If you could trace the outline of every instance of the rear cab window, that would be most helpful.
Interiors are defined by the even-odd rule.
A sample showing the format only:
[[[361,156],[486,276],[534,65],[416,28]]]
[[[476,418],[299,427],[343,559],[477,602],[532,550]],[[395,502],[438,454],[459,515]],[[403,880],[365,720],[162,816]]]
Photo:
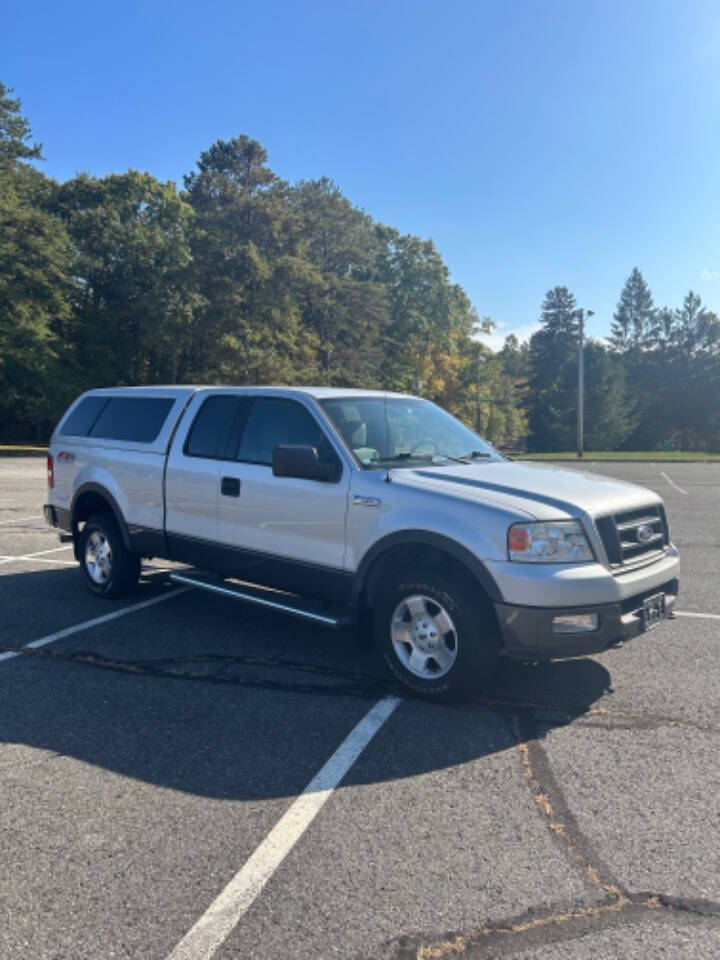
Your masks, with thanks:
[[[210,396],[204,400],[190,428],[184,447],[185,456],[209,459],[224,459],[231,431],[243,404],[243,397],[224,393]]]

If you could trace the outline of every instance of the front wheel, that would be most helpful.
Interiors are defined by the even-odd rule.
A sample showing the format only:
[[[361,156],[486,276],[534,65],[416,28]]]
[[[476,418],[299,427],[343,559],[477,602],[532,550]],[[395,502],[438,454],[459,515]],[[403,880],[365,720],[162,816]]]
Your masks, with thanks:
[[[500,645],[498,628],[490,603],[481,593],[481,588],[460,573],[457,578],[429,569],[412,571],[396,576],[382,588],[375,610],[374,634],[386,664],[403,685],[414,693],[438,700],[461,699],[481,690],[496,672]]]
[[[86,522],[80,535],[80,561],[86,584],[93,593],[107,597],[119,596],[130,591],[138,581],[141,569],[141,559],[139,555],[128,550],[123,541],[120,530],[114,517],[108,514],[103,514],[91,518]]]

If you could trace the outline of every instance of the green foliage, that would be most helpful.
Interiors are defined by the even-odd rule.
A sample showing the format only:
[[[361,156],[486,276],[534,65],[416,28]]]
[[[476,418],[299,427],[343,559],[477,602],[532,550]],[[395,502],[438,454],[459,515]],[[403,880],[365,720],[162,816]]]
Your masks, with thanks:
[[[11,423],[21,420],[26,437],[36,436],[46,431],[55,414],[56,406],[52,393],[52,383],[58,372],[59,357],[62,347],[61,332],[70,315],[67,298],[70,288],[69,267],[70,245],[62,223],[41,206],[49,191],[41,176],[24,161],[40,157],[40,147],[28,144],[31,129],[19,112],[20,102],[9,97],[10,90],[0,83],[0,422]]]
[[[720,443],[720,319],[705,309],[699,297],[690,291],[679,309],[654,309],[652,294],[636,267],[625,284],[616,313],[609,348],[597,341],[586,342],[585,446],[599,450],[718,450]],[[550,291],[543,306],[541,330],[532,337],[530,347],[530,390],[526,400],[529,410],[531,450],[564,451],[575,447],[578,337],[575,300],[566,288],[557,287]]]
[[[622,449],[637,424],[637,415],[628,395],[625,372],[621,359],[598,341],[590,340],[585,345],[585,382],[586,394],[585,417],[585,444],[588,449]]]
[[[193,281],[201,302],[193,317],[192,356],[183,368],[181,379],[221,380],[238,383],[265,383],[312,379],[316,338],[302,323],[302,296],[312,279],[312,268],[299,254],[295,212],[289,198],[290,188],[267,167],[267,154],[258,142],[243,136],[227,142],[219,140],[200,156],[197,172],[186,176],[187,198],[196,216],[191,242]]]
[[[301,292],[303,322],[314,335],[317,348],[318,378],[322,383],[336,385],[366,384],[370,386],[381,386],[380,372],[384,355],[383,344],[389,319],[385,289],[376,276],[376,264],[382,248],[375,226],[371,218],[353,206],[330,180],[323,179],[300,182],[291,192],[291,201],[296,217],[299,250],[307,267],[304,286]]]
[[[541,329],[525,344],[510,336],[497,354],[482,345],[477,335],[492,331],[492,320],[479,317],[432,242],[380,224],[355,207],[327,177],[287,184],[270,169],[265,148],[247,136],[217,141],[201,154],[196,169],[185,177],[184,191],[135,170],[98,179],[84,174],[59,185],[35,169],[41,152],[11,90],[0,83],[0,416],[4,439],[44,439],[70,399],[83,389],[99,385],[174,382],[319,383],[417,392],[444,405],[497,444],[523,447],[526,437],[534,450],[572,449],[576,430],[578,314],[575,298],[565,286],[551,288],[542,304]],[[654,309],[651,291],[635,267],[622,290],[612,327],[611,348],[593,340],[586,344],[586,442],[598,448],[720,449],[720,322],[691,291],[679,309]]]
[[[612,321],[610,341],[616,350],[623,351],[638,347],[656,334],[655,315],[652,294],[639,269],[635,266],[625,284]]]
[[[0,82],[0,176],[10,170],[16,169],[19,161],[41,159],[41,148],[39,144],[30,145],[31,133],[29,122],[20,112],[21,106],[20,101],[10,96],[13,91]]]
[[[61,225],[55,218],[25,202],[7,174],[0,182],[0,385],[0,421],[6,422],[19,411],[27,424],[39,425],[54,417],[54,407],[48,395],[53,376],[57,371],[60,346],[59,333],[70,316],[66,296],[69,285],[67,275],[70,243]]]
[[[649,448],[698,450],[715,448],[720,437],[720,322],[715,315],[705,309],[699,296],[690,291],[686,296],[681,307],[674,310],[665,307],[658,311],[655,335],[646,339],[632,355],[623,358],[637,396],[639,422],[629,441]]]
[[[530,343],[529,420],[533,449],[564,450],[573,445],[576,427],[575,411],[576,401],[578,335],[579,330],[577,304],[572,294],[565,286],[557,286],[548,291],[541,309],[541,329],[532,336]]]
[[[71,300],[72,322],[64,332],[68,363],[75,384],[82,389],[109,383],[130,384],[174,381],[183,356],[190,348],[188,331],[196,298],[185,275],[190,263],[189,233],[193,212],[171,183],[162,184],[150,175],[131,171],[98,179],[82,174],[57,188],[52,206],[64,223],[72,241],[73,254],[71,268],[75,283]]]

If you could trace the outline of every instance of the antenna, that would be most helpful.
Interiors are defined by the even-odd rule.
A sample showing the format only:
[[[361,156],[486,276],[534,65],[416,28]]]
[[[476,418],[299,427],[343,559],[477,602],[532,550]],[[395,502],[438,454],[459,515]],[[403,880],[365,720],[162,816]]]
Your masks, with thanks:
[[[386,389],[384,396],[385,433],[386,449],[385,453],[386,467],[386,471],[385,482],[390,484],[391,480],[389,469],[389,429],[388,406],[388,395]]]

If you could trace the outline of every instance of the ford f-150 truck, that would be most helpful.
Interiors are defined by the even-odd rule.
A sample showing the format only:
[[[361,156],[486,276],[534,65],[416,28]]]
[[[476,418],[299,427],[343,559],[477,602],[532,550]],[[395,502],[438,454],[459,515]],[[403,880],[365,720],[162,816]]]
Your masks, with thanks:
[[[678,590],[679,560],[660,497],[646,489],[602,476],[532,463],[510,462],[474,432],[432,402],[412,396],[342,388],[174,387],[92,389],[75,400],[52,435],[48,461],[47,520],[71,538],[87,586],[98,595],[115,596],[131,589],[139,578],[142,557],[163,557],[195,569],[176,569],[170,578],[332,626],[352,622],[373,635],[393,673],[412,691],[439,698],[463,695],[488,682],[501,655],[526,660],[572,657],[601,651],[670,617]]]

